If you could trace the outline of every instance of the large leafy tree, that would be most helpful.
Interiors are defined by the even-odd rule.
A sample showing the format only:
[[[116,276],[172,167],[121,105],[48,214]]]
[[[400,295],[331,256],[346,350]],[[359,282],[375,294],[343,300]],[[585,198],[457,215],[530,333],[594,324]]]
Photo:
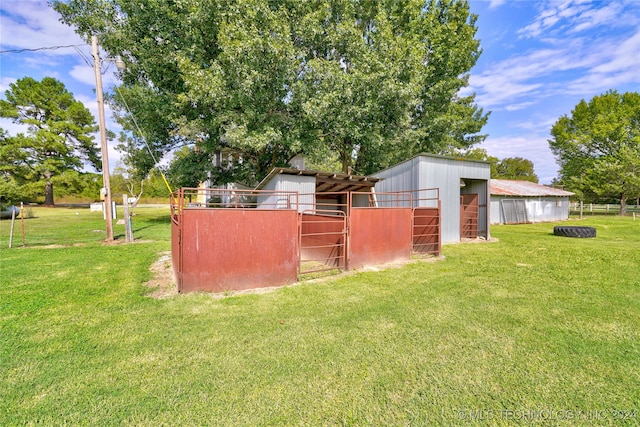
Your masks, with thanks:
[[[527,159],[520,157],[506,157],[495,164],[495,177],[493,174],[491,178],[514,180],[522,180],[537,183],[538,179],[537,175],[535,174],[533,162]]]
[[[627,200],[640,197],[640,94],[636,92],[629,92],[621,94],[613,90],[595,97],[588,102],[582,100],[572,111],[570,116],[564,115],[552,127],[550,145],[560,167],[560,181],[570,190],[577,192],[587,200],[618,198],[621,205],[621,214],[625,214]]]
[[[130,132],[125,142],[128,162],[137,163],[139,171],[154,166],[146,150],[151,150],[157,157],[181,145],[196,145],[199,163],[210,168],[219,181],[236,180],[251,183],[261,178],[273,166],[282,165],[295,154],[303,153],[320,164],[322,159],[337,158],[343,172],[351,167],[360,173],[370,173],[420,151],[440,152],[448,147],[466,148],[483,139],[479,133],[488,116],[474,104],[474,95],[460,96],[460,90],[467,85],[467,75],[480,53],[479,42],[475,38],[475,17],[464,0],[342,0],[302,2],[297,0],[219,0],[166,2],[150,0],[53,1],[54,8],[83,36],[98,35],[104,49],[114,54],[123,54],[128,64],[119,96],[112,98],[124,129],[135,130],[130,111],[144,134]],[[200,162],[201,153],[211,156],[221,152],[233,158],[236,166],[222,170],[214,161]]]
[[[92,135],[98,128],[90,111],[67,90],[62,82],[47,76],[39,82],[28,76],[11,84],[5,95],[5,99],[0,100],[0,117],[9,118],[15,122],[26,126],[26,132],[14,136],[2,135],[1,161],[2,167],[0,171],[4,180],[10,180],[21,185],[38,185],[43,188],[45,205],[54,205],[54,177],[70,169],[79,170],[88,164],[100,169],[100,159]]]

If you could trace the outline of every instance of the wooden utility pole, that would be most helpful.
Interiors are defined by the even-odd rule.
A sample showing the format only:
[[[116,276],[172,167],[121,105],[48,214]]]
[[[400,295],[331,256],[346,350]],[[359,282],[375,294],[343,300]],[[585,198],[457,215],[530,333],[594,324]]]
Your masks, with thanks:
[[[99,56],[98,41],[97,36],[92,36],[92,52],[94,60],[93,68],[95,73],[97,98],[101,147],[103,183],[103,189],[106,229],[106,242],[114,241],[113,228],[113,222],[112,207],[110,185],[110,177],[108,155],[108,150],[106,134],[106,130],[102,84],[101,69],[101,61]]]

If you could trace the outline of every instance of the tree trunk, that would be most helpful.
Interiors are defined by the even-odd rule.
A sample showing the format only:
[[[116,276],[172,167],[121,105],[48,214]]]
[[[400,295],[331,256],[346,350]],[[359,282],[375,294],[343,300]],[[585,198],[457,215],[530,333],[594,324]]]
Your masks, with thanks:
[[[45,192],[45,198],[44,205],[47,206],[54,206],[54,197],[53,184],[51,180],[52,174],[51,172],[47,171],[44,173],[46,179]]]
[[[49,179],[46,183],[45,188],[45,198],[44,205],[47,206],[54,206],[53,184]]]
[[[349,172],[350,162],[351,158],[350,157],[347,153],[343,152],[342,153],[342,173],[347,173]]]
[[[620,202],[620,214],[621,216],[625,216],[627,212],[627,197],[624,193],[621,197]]]

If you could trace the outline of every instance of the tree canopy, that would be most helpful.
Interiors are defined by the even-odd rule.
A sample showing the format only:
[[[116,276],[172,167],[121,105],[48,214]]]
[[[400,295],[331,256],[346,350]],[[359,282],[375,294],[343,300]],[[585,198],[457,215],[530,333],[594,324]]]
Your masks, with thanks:
[[[454,157],[461,157],[466,159],[479,160],[490,163],[491,179],[525,180],[537,183],[538,178],[534,171],[534,165],[532,161],[519,157],[508,157],[501,159],[497,157],[489,155],[485,149],[481,148],[475,148],[467,150],[449,150],[444,154]]]
[[[3,187],[11,188],[14,193],[21,185],[24,190],[34,186],[44,193],[45,205],[54,205],[54,178],[66,171],[82,169],[88,164],[100,169],[100,159],[97,148],[94,144],[92,135],[98,128],[90,111],[79,101],[75,100],[72,93],[68,92],[63,83],[51,77],[45,77],[39,82],[27,76],[11,84],[9,89],[5,92],[5,99],[0,100],[0,117],[9,118],[15,122],[26,126],[27,131],[10,137],[5,131],[0,130],[1,149],[0,174]]]
[[[85,39],[97,34],[103,47],[112,54],[122,54],[128,64],[120,91],[128,107],[117,97],[111,98],[126,134],[126,162],[135,163],[142,172],[154,166],[142,143],[144,138],[157,158],[182,145],[197,146],[197,154],[180,158],[195,161],[221,183],[233,180],[250,183],[260,179],[275,165],[284,165],[292,156],[302,153],[317,163],[336,158],[344,172],[350,167],[365,175],[420,152],[440,153],[448,147],[467,148],[484,139],[479,133],[488,116],[474,104],[475,95],[461,96],[461,89],[467,85],[468,73],[480,55],[479,41],[475,39],[476,19],[464,0],[403,0],[399,1],[343,0],[301,2],[297,0],[222,0],[163,2],[149,0],[53,1],[54,7]],[[221,152],[233,161],[234,167],[224,169],[212,159]],[[145,135],[136,134],[129,110]],[[205,154],[211,158],[207,163],[200,160]]]
[[[527,159],[520,157],[507,157],[496,163],[495,170],[496,168],[495,176],[492,175],[492,178],[501,179],[530,181],[531,182],[538,183],[538,176],[535,174],[533,162]]]
[[[640,94],[636,92],[629,92],[621,94],[613,90],[595,97],[588,102],[581,100],[572,111],[570,116],[564,115],[552,126],[549,143],[560,167],[560,180],[568,189],[577,193],[587,200],[597,201],[599,199],[616,198],[620,201],[622,214],[624,214],[627,200],[640,197]]]

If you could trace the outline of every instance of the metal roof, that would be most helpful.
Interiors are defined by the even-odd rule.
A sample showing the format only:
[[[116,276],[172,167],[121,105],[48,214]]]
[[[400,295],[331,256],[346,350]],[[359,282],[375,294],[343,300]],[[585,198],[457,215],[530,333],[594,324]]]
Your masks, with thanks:
[[[418,158],[429,158],[438,160],[453,161],[464,163],[464,162],[471,163],[476,163],[489,165],[490,163],[487,161],[466,158],[460,157],[447,156],[435,154],[425,153],[420,153],[408,159],[400,162],[394,165],[388,167],[380,171],[376,172],[376,176],[377,175],[388,170],[395,168],[400,165],[406,163],[410,162]]]
[[[515,180],[508,180],[490,179],[490,195],[514,196],[535,197],[544,196],[564,196],[566,197],[574,195],[574,193],[556,188],[527,181]]]
[[[270,173],[261,181],[255,189],[260,190],[275,176],[279,174],[306,176],[314,176],[316,179],[316,193],[329,192],[355,192],[363,190],[371,190],[381,178],[340,173],[324,172],[309,170],[304,170],[280,167],[272,169]]]

